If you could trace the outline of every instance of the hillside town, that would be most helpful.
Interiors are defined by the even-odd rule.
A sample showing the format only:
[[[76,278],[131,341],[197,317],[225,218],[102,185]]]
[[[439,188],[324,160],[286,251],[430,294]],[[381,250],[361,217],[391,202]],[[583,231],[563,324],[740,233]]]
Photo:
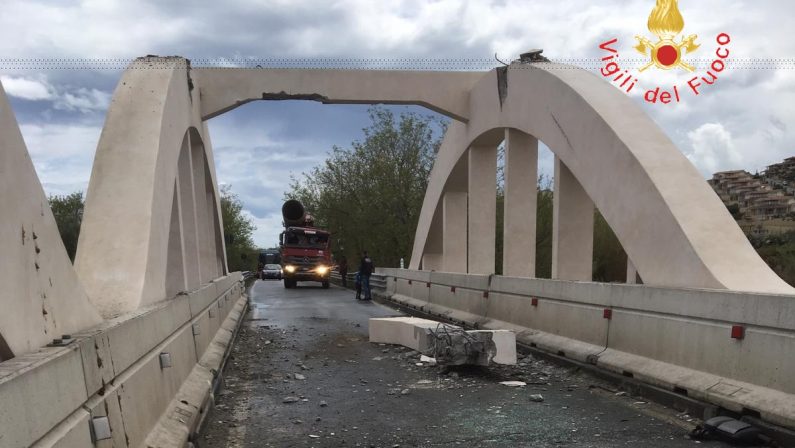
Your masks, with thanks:
[[[756,236],[778,235],[795,230],[795,157],[790,157],[781,162],[768,166],[766,170],[760,173],[752,174],[743,170],[726,171],[715,173],[709,183],[730,211],[746,234]]]

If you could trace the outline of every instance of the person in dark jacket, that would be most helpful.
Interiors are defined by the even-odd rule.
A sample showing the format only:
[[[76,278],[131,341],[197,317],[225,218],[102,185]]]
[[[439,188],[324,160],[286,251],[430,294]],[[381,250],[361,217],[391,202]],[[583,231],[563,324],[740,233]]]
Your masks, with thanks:
[[[374,271],[374,264],[371,258],[368,256],[367,251],[363,251],[363,256],[361,260],[359,268],[359,272],[361,276],[362,286],[362,290],[364,294],[364,300],[371,300],[370,277]]]
[[[347,288],[347,279],[348,269],[347,258],[344,256],[342,256],[338,264],[338,268],[341,278],[342,286]]]
[[[355,277],[355,297],[357,301],[361,300],[362,286],[361,280],[361,276],[359,272],[356,272]]]

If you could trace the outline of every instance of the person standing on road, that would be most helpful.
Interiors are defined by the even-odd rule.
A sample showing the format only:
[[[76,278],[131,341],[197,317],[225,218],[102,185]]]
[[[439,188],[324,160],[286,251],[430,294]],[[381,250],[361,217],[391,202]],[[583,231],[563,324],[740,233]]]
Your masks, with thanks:
[[[371,274],[374,272],[374,264],[371,258],[368,256],[367,251],[363,251],[363,256],[359,268],[359,272],[361,276],[362,284],[362,288],[364,295],[364,300],[371,300],[370,279]]]
[[[348,271],[347,258],[344,256],[342,256],[339,262],[338,267],[339,273],[341,277],[342,286],[347,288],[347,275]]]

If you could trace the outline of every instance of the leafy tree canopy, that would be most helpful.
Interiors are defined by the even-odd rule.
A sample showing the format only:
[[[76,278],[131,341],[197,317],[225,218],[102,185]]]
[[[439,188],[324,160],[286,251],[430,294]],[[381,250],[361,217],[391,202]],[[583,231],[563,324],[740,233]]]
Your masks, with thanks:
[[[352,264],[362,251],[367,250],[379,266],[398,266],[401,258],[408,262],[413,244],[414,235],[435,154],[438,150],[446,123],[430,116],[407,112],[397,116],[385,108],[374,107],[369,110],[372,124],[363,130],[363,141],[354,141],[348,148],[334,147],[325,162],[292,181],[290,190],[285,197],[300,200],[315,217],[315,224],[332,231],[333,251],[336,257],[346,256]]]

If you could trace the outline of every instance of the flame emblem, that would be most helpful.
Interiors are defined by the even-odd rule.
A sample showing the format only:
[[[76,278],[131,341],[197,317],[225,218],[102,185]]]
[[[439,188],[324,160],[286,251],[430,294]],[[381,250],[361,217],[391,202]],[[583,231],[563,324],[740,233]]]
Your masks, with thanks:
[[[684,28],[684,20],[678,8],[678,0],[656,0],[656,4],[648,19],[648,30],[658,37],[656,44],[643,36],[636,36],[638,43],[634,48],[642,54],[651,58],[650,62],[639,70],[642,72],[654,65],[661,69],[666,70],[681,68],[690,72],[694,71],[694,67],[686,63],[682,59],[683,55],[695,52],[701,45],[696,43],[697,35],[683,36],[680,42],[675,41]]]

